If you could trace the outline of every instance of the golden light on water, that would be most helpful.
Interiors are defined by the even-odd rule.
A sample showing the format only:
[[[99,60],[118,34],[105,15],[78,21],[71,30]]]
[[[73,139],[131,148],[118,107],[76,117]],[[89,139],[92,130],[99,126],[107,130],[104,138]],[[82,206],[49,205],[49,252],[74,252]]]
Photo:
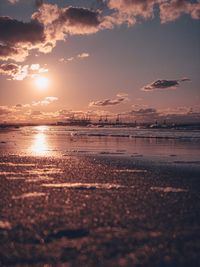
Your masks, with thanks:
[[[48,88],[49,84],[49,79],[47,77],[41,76],[37,76],[39,77],[36,77],[34,82],[36,86],[39,90],[46,90]]]
[[[47,139],[47,137],[44,131],[46,130],[46,127],[44,126],[39,126],[34,128],[38,131],[35,135],[34,138],[33,143],[30,149],[33,154],[37,156],[47,155],[46,154],[48,153],[49,149],[49,145]]]

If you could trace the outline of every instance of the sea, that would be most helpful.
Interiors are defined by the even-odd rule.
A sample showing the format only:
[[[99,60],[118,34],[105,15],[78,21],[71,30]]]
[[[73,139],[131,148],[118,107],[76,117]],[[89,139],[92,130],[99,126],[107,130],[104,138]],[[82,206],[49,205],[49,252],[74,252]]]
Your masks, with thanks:
[[[0,130],[0,153],[6,155],[37,156],[60,157],[68,155],[85,156],[110,156],[130,157],[136,160],[149,160],[172,163],[194,164],[196,165],[200,164],[200,130],[176,129],[155,129],[133,128],[85,127],[63,126],[28,126],[26,127],[3,129]]]

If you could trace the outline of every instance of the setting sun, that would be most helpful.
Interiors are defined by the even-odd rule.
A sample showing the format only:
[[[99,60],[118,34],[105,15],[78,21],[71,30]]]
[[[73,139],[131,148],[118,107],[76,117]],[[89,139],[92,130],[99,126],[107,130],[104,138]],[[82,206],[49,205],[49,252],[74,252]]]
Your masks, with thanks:
[[[48,78],[43,76],[40,76],[35,79],[35,84],[38,89],[43,90],[47,89],[47,88],[49,84],[49,80]]]

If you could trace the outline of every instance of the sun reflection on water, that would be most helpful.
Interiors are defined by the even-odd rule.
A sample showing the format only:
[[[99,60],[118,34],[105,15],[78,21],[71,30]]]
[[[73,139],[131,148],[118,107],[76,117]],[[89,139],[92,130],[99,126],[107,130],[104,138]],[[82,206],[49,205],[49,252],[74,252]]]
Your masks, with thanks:
[[[30,148],[32,154],[40,156],[45,155],[46,155],[50,149],[49,146],[49,142],[48,144],[47,137],[45,131],[46,130],[46,126],[37,126],[39,127],[35,127],[36,133],[34,136],[33,142]]]

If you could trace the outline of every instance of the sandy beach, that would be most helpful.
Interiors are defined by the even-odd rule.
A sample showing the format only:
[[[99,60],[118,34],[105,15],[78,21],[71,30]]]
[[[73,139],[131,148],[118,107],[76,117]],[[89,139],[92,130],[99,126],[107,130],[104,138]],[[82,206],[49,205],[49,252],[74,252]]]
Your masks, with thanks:
[[[1,200],[0,223],[0,266],[87,266],[112,267],[119,266],[125,267],[140,266],[196,266],[200,264],[199,258],[200,242],[199,230],[200,220],[199,182],[200,164],[196,157],[184,160],[170,152],[169,157],[170,161],[163,157],[159,162],[152,151],[152,160],[144,155],[127,153],[118,147],[118,153],[110,153],[104,149],[97,153],[66,153],[66,151],[61,155],[54,156],[55,148],[44,155],[33,155],[24,152],[16,153],[13,147],[18,147],[20,141],[19,136],[23,136],[22,132],[10,132],[6,135],[4,131],[1,136],[1,151],[5,150],[0,157],[0,178],[1,182],[0,191]],[[27,136],[33,143],[37,133]],[[17,145],[9,145],[9,135]],[[134,141],[129,139],[125,141],[130,145]],[[81,151],[80,145],[76,148]]]

